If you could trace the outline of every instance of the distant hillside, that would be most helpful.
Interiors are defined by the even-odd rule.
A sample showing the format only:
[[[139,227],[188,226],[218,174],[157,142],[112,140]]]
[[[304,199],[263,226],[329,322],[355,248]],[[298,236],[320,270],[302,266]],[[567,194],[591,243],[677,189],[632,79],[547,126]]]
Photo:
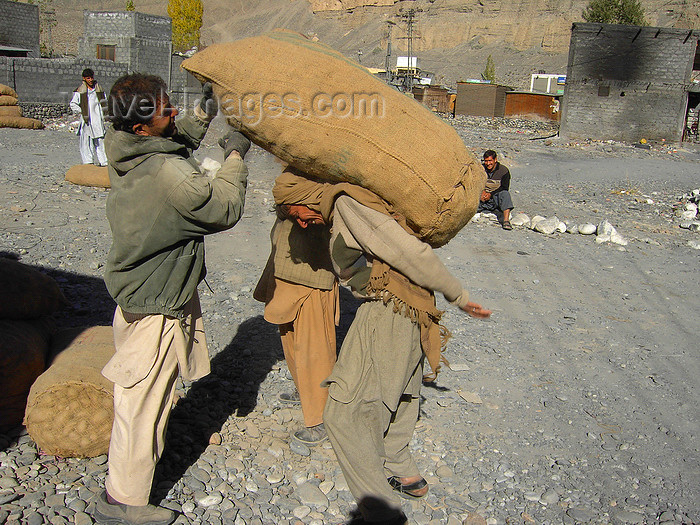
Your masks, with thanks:
[[[529,87],[530,74],[542,71],[549,73],[565,73],[571,24],[582,19],[581,14],[589,0],[236,0],[204,0],[204,21],[201,40],[204,45],[251,36],[280,27],[292,29],[317,38],[367,66],[383,67],[385,62],[388,28],[392,30],[392,64],[397,54],[407,54],[406,21],[400,16],[412,8],[416,10],[413,47],[421,68],[435,73],[437,80],[453,87],[457,80],[480,77],[489,55],[495,60],[497,81],[516,87]],[[53,0],[58,23],[51,33],[56,53],[75,53],[83,28],[83,10],[123,10],[127,0]],[[654,26],[700,29],[700,2],[687,0],[641,0],[648,20]],[[167,0],[134,0],[136,9],[145,13],[167,15]]]

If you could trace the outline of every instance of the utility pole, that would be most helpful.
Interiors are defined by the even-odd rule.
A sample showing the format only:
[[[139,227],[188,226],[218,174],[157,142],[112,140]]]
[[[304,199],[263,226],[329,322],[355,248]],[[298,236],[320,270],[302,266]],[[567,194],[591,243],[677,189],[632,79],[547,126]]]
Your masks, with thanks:
[[[412,93],[413,82],[413,78],[415,74],[415,69],[413,65],[413,24],[417,13],[422,12],[422,9],[410,8],[406,10],[400,9],[398,16],[406,21],[407,25],[407,36],[405,37],[408,41],[408,56],[407,73],[405,85],[407,92]]]
[[[390,20],[387,20],[387,51],[385,59],[385,65],[386,83],[391,84],[393,77],[391,70],[391,62],[392,46],[391,42],[392,28],[396,23]]]

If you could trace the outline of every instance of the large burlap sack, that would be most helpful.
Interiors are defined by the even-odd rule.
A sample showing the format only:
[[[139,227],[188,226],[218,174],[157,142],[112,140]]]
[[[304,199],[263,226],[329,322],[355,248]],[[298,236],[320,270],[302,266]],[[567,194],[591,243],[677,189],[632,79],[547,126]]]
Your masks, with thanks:
[[[9,128],[28,129],[44,129],[44,124],[39,120],[31,118],[12,116],[0,116],[0,128],[5,127]]]
[[[37,320],[0,320],[0,393],[0,432],[3,432],[22,423],[27,399],[31,386],[39,375],[44,371],[46,356],[48,352],[50,335],[54,323],[48,318],[42,318]]]
[[[4,95],[0,95],[0,106],[14,106],[18,105],[18,100],[17,96],[6,95],[2,94]]]
[[[91,164],[80,164],[71,167],[66,173],[65,180],[77,185],[106,188],[111,188],[108,173],[108,169],[106,166],[102,167]]]
[[[11,117],[22,117],[21,108],[18,106],[0,106],[0,117],[8,116]]]
[[[50,277],[29,266],[7,258],[0,258],[0,319],[31,319],[49,315],[67,304],[67,302],[56,281]]]
[[[276,31],[265,35],[207,47],[182,63],[183,67],[201,80],[213,81],[224,113],[231,124],[241,129],[252,141],[304,172],[325,180],[350,182],[366,187],[394,205],[420,237],[434,246],[442,246],[459,231],[475,213],[486,176],[482,166],[468,150],[454,129],[421,104],[409,98],[370,74],[365,68],[326,46],[289,31]]]
[[[107,453],[113,420],[113,384],[101,375],[101,370],[114,354],[113,332],[111,326],[94,326],[94,327],[61,331],[52,339],[51,354],[55,355],[49,367],[32,385],[27,402],[24,422],[30,436],[43,451],[49,454],[65,457],[92,457]]]
[[[0,84],[0,95],[5,95],[17,98],[18,96],[15,90],[9,86],[2,84]]]

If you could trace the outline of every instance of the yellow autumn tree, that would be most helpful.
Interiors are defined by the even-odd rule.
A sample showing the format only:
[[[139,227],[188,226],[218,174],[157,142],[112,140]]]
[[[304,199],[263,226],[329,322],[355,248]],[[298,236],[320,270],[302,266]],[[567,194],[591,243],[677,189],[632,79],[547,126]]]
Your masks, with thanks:
[[[203,5],[201,0],[169,0],[167,11],[172,20],[172,39],[174,51],[185,51],[195,46],[199,46],[200,34],[200,29],[202,25]]]

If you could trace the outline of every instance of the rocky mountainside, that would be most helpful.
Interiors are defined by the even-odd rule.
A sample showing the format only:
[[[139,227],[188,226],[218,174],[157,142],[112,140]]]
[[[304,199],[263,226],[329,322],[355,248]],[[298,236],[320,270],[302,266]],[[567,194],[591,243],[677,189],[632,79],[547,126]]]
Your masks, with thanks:
[[[292,29],[317,38],[369,67],[383,67],[386,59],[388,36],[391,29],[392,65],[396,56],[407,53],[407,17],[410,10],[414,10],[412,46],[421,68],[434,73],[437,81],[452,87],[458,80],[480,77],[489,55],[494,58],[497,81],[516,87],[529,88],[530,73],[565,73],[571,24],[582,19],[581,14],[589,0],[220,0],[204,0],[204,17],[201,42],[206,45],[255,35],[280,27]],[[119,10],[124,8],[125,0],[60,0],[60,9],[56,9],[57,24],[52,33],[56,52],[75,52],[77,39],[82,33],[82,10]],[[700,3],[689,0],[641,0],[647,19],[652,26],[700,29]],[[163,0],[134,0],[137,10],[147,13],[165,15],[167,3]]]

